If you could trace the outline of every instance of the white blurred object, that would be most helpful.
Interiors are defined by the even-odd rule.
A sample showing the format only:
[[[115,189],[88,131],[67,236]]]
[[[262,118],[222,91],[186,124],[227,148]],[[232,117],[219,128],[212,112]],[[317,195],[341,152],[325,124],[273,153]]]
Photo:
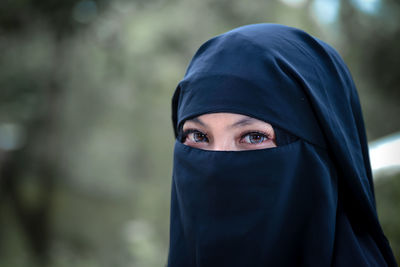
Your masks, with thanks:
[[[304,0],[282,0],[280,1],[287,5],[293,7],[301,7],[307,2]]]
[[[324,24],[329,24],[333,23],[338,20],[337,19],[339,14],[340,6],[340,1],[332,0],[315,0],[314,2],[313,0],[311,7],[311,11],[314,17],[320,22]]]
[[[400,132],[375,140],[369,144],[369,151],[372,169],[374,178],[378,178],[384,176],[393,175],[400,172]]]
[[[369,15],[373,15],[378,14],[381,8],[381,0],[352,0],[351,3],[357,8],[363,12],[369,14]]]

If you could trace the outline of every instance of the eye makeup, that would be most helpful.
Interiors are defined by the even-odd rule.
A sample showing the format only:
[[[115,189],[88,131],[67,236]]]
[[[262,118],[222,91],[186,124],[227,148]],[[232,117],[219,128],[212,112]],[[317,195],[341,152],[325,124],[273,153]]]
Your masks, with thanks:
[[[271,135],[265,132],[260,131],[256,131],[250,130],[251,131],[247,131],[241,135],[240,143],[245,143],[251,145],[257,145],[261,144],[265,141],[271,140]],[[260,138],[261,138],[261,141],[253,139],[255,138],[253,137]],[[246,140],[247,139],[249,140]],[[244,140],[246,141],[243,141]]]
[[[246,130],[238,135],[239,137],[237,142],[242,144],[249,145],[259,145],[268,141],[272,140],[272,134],[263,131],[255,130]],[[180,139],[182,143],[186,142],[187,138],[191,135],[191,141],[197,143],[208,143],[210,139],[207,133],[203,133],[203,132],[197,129],[193,128],[188,128],[190,129],[182,130],[180,135]],[[235,142],[237,139],[235,137]]]
[[[189,135],[192,135],[192,138],[194,142],[198,143],[205,142],[209,142],[209,140],[206,133],[204,133],[196,129],[188,129],[183,132],[183,140],[184,138],[185,142]]]

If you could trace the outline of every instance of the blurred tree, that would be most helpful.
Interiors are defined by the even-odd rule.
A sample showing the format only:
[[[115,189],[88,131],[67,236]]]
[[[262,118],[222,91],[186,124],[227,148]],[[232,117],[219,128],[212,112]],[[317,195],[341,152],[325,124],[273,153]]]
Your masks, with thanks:
[[[400,175],[398,174],[387,177],[383,177],[376,181],[375,185],[376,193],[377,204],[377,208],[379,212],[379,216],[381,223],[386,235],[389,240],[394,254],[398,262],[400,261],[400,253],[399,255],[400,247],[400,218],[399,214],[400,206]]]
[[[2,39],[3,53],[1,64],[2,70],[6,70],[10,65],[15,68],[1,75],[0,105],[9,109],[2,112],[6,120],[12,120],[24,130],[23,148],[9,151],[2,151],[2,156],[0,160],[2,202],[8,203],[14,211],[38,262],[43,265],[47,262],[48,256],[50,227],[49,214],[53,202],[52,197],[54,182],[58,174],[58,163],[57,122],[60,117],[60,103],[64,88],[61,83],[59,70],[64,64],[64,42],[72,33],[84,25],[73,20],[71,16],[75,8],[86,9],[76,5],[83,1],[74,0],[52,1],[39,0],[23,1],[8,0],[0,2],[0,31]],[[30,36],[29,32],[36,31],[38,24],[48,29],[48,34],[53,40],[51,44],[51,51],[46,51],[45,60],[50,60],[32,68],[45,68],[44,72],[34,70],[29,72],[24,72],[23,64],[18,64],[18,60],[29,61],[36,55],[26,54],[24,58],[19,57],[21,47],[9,47],[3,41],[9,41],[22,36]],[[27,199],[25,189],[27,183],[34,184],[34,201]],[[21,118],[26,110],[30,111],[29,118]],[[34,42],[36,39],[27,39],[26,42]],[[78,12],[82,13],[91,11],[87,9]],[[34,100],[27,103],[27,97]],[[31,183],[32,178],[35,182]]]
[[[400,130],[400,121],[396,119],[390,119],[397,117],[400,112],[400,104],[399,106],[400,92],[399,88],[400,80],[400,68],[396,67],[400,64],[400,51],[398,48],[400,45],[400,3],[396,0],[387,0],[375,1],[381,3],[372,14],[368,14],[355,7],[354,3],[357,1],[348,1],[342,0],[342,5],[340,23],[344,38],[349,47],[345,51],[345,57],[349,59],[349,65],[356,75],[358,87],[363,90],[361,96],[361,102],[365,111],[365,117],[369,135],[369,138],[374,139]]]

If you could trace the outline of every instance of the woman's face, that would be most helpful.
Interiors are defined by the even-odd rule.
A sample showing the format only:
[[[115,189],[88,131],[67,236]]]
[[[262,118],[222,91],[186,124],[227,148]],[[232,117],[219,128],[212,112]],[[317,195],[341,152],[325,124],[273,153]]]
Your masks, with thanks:
[[[274,128],[269,123],[244,115],[232,113],[211,113],[209,114],[205,114],[186,121],[183,126],[183,141],[185,145],[206,150],[232,151],[262,149],[267,148],[276,147]]]

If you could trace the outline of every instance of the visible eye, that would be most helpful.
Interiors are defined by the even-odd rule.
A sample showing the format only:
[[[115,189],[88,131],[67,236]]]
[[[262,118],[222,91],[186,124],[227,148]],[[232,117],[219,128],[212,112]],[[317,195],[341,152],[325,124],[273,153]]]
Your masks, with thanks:
[[[183,133],[184,141],[187,137],[188,138],[192,141],[198,143],[207,142],[209,141],[207,135],[197,130],[191,129],[187,130]]]
[[[251,133],[246,133],[246,134],[242,136],[242,141],[243,139],[245,143],[254,144],[259,144],[265,141],[266,140],[268,140],[268,136],[266,134],[258,132],[249,132]]]

